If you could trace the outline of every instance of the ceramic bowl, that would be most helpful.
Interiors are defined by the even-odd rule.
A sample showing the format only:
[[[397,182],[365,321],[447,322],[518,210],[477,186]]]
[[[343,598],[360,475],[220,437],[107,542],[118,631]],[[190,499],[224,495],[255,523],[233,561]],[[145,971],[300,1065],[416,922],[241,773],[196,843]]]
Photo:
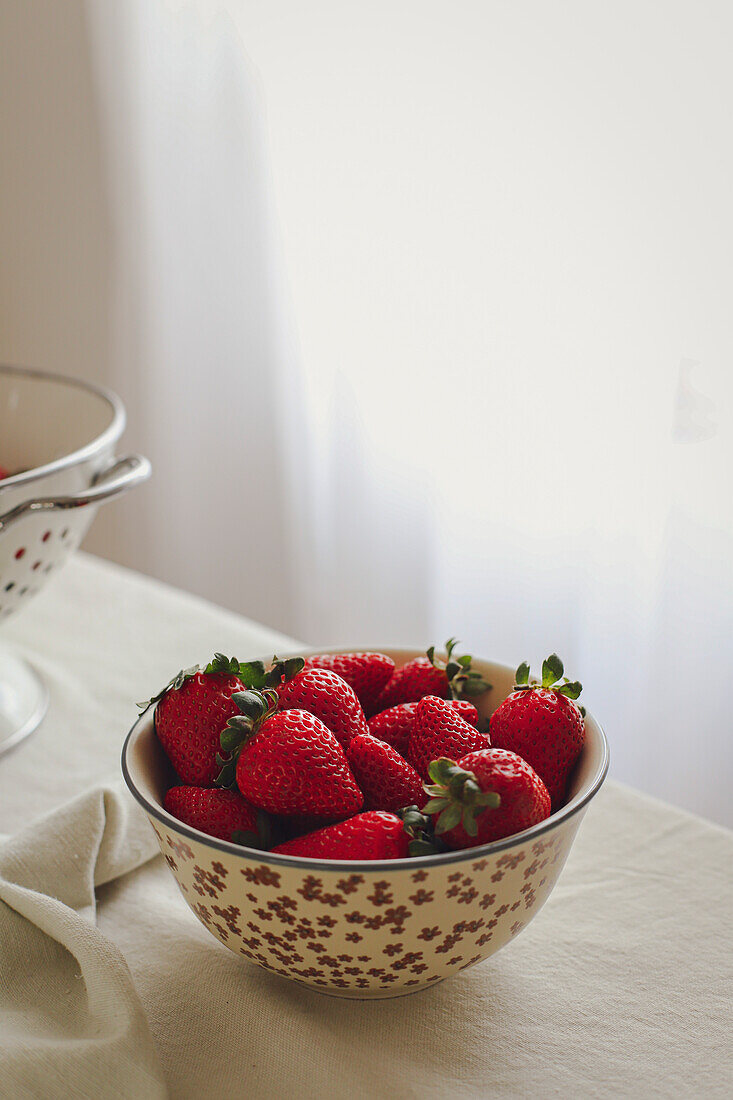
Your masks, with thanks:
[[[147,712],[132,728],[123,747],[122,768],[128,786],[149,817],[166,861],[191,911],[223,946],[276,974],[325,993],[347,998],[386,998],[421,990],[488,958],[518,936],[543,906],[558,878],[587,807],[605,779],[609,750],[601,728],[589,713],[586,718],[586,743],[573,774],[566,805],[541,824],[502,841],[462,851],[393,861],[339,862],[280,856],[213,839],[178,821],[162,808],[164,793],[171,781],[170,767],[154,733],[152,712]],[[473,662],[493,688],[477,702],[483,717],[488,716],[511,690],[514,672],[510,667],[486,661]],[[401,666],[419,651],[383,649]]]

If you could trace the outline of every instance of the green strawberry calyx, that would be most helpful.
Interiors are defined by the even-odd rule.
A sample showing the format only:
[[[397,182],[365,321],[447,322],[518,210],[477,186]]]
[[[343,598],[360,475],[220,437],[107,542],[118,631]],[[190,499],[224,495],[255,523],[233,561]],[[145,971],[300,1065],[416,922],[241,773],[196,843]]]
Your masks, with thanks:
[[[554,653],[543,661],[541,682],[530,678],[530,666],[528,662],[522,662],[516,670],[515,678],[514,691],[525,691],[537,688],[549,690],[575,701],[582,692],[582,684],[578,681],[570,681],[564,675],[564,668],[562,660]]]
[[[268,686],[278,686],[293,679],[303,668],[305,664],[305,659],[301,656],[292,657],[281,660],[274,654],[271,668],[267,674],[268,680]]]
[[[236,657],[227,657],[218,651],[203,669],[197,664],[179,671],[154,697],[136,704],[142,714],[159,701],[171,690],[178,690],[201,670],[206,675],[230,675],[238,677],[246,687],[269,687],[264,665],[262,661],[240,662]]]
[[[404,829],[410,838],[408,849],[409,855],[413,857],[439,853],[447,850],[447,846],[440,838],[435,836],[434,824],[433,819],[424,813],[415,805],[411,805],[396,811],[396,815],[402,820]]]
[[[491,689],[491,685],[484,681],[480,674],[472,668],[472,657],[466,654],[459,657],[452,656],[459,642],[454,638],[449,638],[445,645],[447,660],[443,661],[435,656],[435,646],[431,646],[426,652],[429,660],[434,667],[445,672],[449,683],[451,698],[458,699],[468,696],[477,696]]]
[[[216,763],[222,768],[214,783],[219,787],[232,788],[235,783],[237,761],[243,745],[250,740],[268,718],[276,711],[278,704],[278,694],[271,688],[266,688],[262,691],[249,688],[243,691],[236,692],[230,697],[241,713],[230,718],[220,736],[220,745],[223,752],[216,755]]]
[[[246,688],[261,691],[267,688],[274,688],[291,679],[304,668],[305,660],[302,656],[291,657],[281,660],[275,654],[268,669],[262,660],[256,660],[237,664],[236,673]]]
[[[263,809],[258,809],[256,817],[256,830],[234,830],[231,835],[231,842],[240,845],[265,851],[269,850],[272,845],[272,824],[269,816]]]
[[[476,818],[488,808],[498,808],[501,802],[498,792],[482,790],[474,773],[460,767],[449,758],[441,757],[431,762],[428,770],[433,783],[424,785],[424,790],[432,797],[423,808],[423,813],[433,816],[437,815],[435,822],[435,834],[439,835],[461,824],[468,835],[473,837],[477,835],[478,829]]]
[[[179,690],[187,680],[192,678],[200,669],[200,665],[195,665],[180,671],[155,695],[149,699],[136,704],[139,710],[141,716],[153,705],[160,701],[170,690]]]
[[[269,668],[260,660],[243,663],[231,661],[237,665],[236,673],[247,690],[235,693],[230,697],[241,712],[230,719],[220,736],[221,753],[216,755],[216,762],[221,769],[215,781],[217,786],[232,788],[235,784],[237,758],[244,743],[252,737],[266,720],[274,713],[278,705],[278,696],[275,688],[290,680],[304,668],[305,660],[301,655],[280,660],[275,654]]]

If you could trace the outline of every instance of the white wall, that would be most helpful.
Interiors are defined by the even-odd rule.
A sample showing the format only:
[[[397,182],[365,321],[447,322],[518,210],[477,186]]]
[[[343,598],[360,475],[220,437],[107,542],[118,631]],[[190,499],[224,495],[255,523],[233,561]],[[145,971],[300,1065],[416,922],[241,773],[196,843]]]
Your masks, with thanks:
[[[733,757],[724,670],[733,665],[733,284],[732,7],[724,2],[456,2],[276,2],[233,8],[265,87],[278,206],[314,420],[328,441],[322,467],[338,455],[366,509],[333,490],[333,514],[323,521],[327,583],[309,620],[316,636],[354,637],[353,623],[368,623],[370,637],[414,626],[413,635],[458,633],[479,649],[517,659],[555,646],[585,683],[588,696],[610,727],[615,776],[730,824]],[[345,561],[375,560],[355,578]],[[390,555],[402,586],[390,592]]]
[[[2,0],[0,16],[0,359],[61,371],[107,384],[121,394],[129,413],[124,447],[148,454],[155,470],[153,483],[100,512],[85,547],[286,629],[292,628],[293,589],[286,549],[290,541],[278,418],[278,375],[291,356],[288,312],[279,307],[277,250],[271,243],[270,184],[258,80],[229,19],[213,19],[211,4],[129,1],[122,5],[96,0]]]

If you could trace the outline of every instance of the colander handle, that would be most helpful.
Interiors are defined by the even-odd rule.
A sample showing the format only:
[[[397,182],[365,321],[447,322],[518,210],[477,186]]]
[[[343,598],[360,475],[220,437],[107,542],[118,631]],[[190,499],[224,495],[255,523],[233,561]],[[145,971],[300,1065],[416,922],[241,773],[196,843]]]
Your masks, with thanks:
[[[25,515],[56,510],[68,510],[92,504],[99,504],[128,490],[148,479],[152,471],[149,459],[139,455],[130,455],[115,461],[109,468],[98,475],[94,484],[89,488],[67,496],[39,498],[23,502],[0,516],[0,532]]]

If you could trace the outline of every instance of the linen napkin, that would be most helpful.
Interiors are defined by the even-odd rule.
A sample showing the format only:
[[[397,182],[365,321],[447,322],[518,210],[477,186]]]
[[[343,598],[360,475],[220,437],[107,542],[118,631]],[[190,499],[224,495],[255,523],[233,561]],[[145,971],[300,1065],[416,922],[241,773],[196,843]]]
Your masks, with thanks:
[[[151,829],[121,785],[93,789],[9,838],[0,838],[0,1079],[3,1095],[18,1100],[33,1097],[157,1098],[169,1095],[143,1010],[122,953],[96,926],[95,888],[119,878],[154,857],[158,850]]]

